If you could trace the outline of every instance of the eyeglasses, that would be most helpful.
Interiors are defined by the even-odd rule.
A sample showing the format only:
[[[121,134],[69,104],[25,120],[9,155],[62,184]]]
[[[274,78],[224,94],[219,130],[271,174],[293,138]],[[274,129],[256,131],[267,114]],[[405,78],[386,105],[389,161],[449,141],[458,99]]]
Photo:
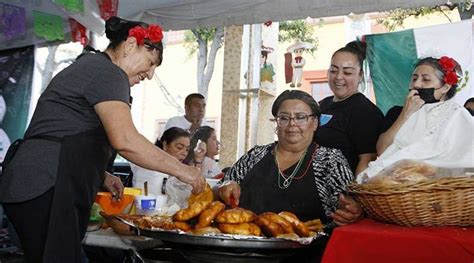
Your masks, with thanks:
[[[284,127],[287,126],[290,122],[292,120],[294,121],[295,125],[300,126],[301,126],[305,125],[308,121],[309,117],[315,116],[312,114],[309,115],[305,113],[298,113],[293,117],[289,117],[291,116],[286,114],[282,114],[278,115],[275,119],[272,119],[278,123],[276,124],[280,127]]]

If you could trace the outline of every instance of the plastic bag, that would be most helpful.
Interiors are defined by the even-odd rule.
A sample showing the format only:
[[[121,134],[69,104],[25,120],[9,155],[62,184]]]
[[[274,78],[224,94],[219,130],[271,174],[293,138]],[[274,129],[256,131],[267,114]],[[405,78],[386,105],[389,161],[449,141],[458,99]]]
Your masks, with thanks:
[[[385,168],[375,176],[367,180],[367,183],[383,185],[390,185],[407,184],[423,182],[424,181],[442,178],[457,177],[463,176],[468,177],[473,177],[474,168],[449,168],[437,167],[420,161],[410,160],[401,160]]]
[[[182,182],[175,177],[174,176],[170,176],[166,183],[166,193],[168,196],[167,206],[170,207],[174,205],[178,205],[180,209],[183,209],[188,207],[188,200],[192,192],[192,186],[188,184]]]

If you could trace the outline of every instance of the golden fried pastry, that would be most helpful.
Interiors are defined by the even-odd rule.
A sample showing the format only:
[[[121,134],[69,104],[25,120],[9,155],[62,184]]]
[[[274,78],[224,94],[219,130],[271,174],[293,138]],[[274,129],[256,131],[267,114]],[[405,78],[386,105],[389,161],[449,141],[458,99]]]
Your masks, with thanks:
[[[304,222],[304,224],[310,231],[314,231],[319,232],[323,230],[324,228],[324,227],[320,219],[313,219],[315,220],[311,220]]]
[[[225,210],[221,212],[215,217],[215,221],[219,223],[229,223],[233,224],[240,223],[249,223],[255,220],[255,215],[252,211],[240,208],[232,208],[234,209]]]
[[[280,216],[275,213],[271,212],[266,212],[259,215],[277,224],[283,229],[284,233],[294,233],[294,231],[292,225],[284,218]]]
[[[195,203],[200,202],[206,202],[211,203],[214,199],[213,193],[211,188],[209,184],[206,184],[206,186],[205,190],[201,193],[197,195],[193,194],[189,197],[188,202],[188,204],[189,206]]]
[[[283,211],[278,214],[279,215],[287,220],[292,225],[294,232],[298,234],[301,237],[308,237],[310,233],[309,229],[298,219],[296,215],[290,212],[284,211]]]
[[[203,228],[197,228],[193,230],[192,229],[192,234],[198,235],[213,234],[218,234],[222,233],[218,228],[212,227],[205,227]]]
[[[282,234],[275,237],[279,238],[288,239],[295,240],[296,240],[300,237],[295,233],[294,232],[292,233]]]
[[[186,221],[199,215],[202,211],[206,209],[210,203],[211,202],[204,201],[199,201],[188,206],[190,207],[180,210],[174,214],[173,219],[177,221]]]
[[[255,218],[255,223],[259,226],[260,226],[264,234],[269,237],[275,237],[281,235],[285,233],[284,229],[279,225],[263,216],[260,215]]]
[[[230,234],[241,235],[249,235],[260,236],[261,234],[261,230],[259,226],[253,223],[240,223],[236,224],[220,223],[219,225],[218,223],[218,228],[224,233]]]
[[[188,232],[192,230],[192,228],[188,223],[179,221],[175,221],[174,223],[173,221],[174,228],[177,229],[181,230],[185,232]]]
[[[208,207],[208,208],[203,211],[199,216],[199,220],[195,227],[196,228],[202,228],[210,226],[217,214],[218,214],[225,209],[225,205],[222,202],[218,201],[213,201]]]

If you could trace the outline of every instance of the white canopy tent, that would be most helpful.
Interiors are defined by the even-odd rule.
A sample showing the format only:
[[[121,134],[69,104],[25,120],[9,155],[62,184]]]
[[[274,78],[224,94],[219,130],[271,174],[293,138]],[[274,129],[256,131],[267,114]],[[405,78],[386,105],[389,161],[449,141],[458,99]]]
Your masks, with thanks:
[[[119,0],[118,16],[129,19],[157,23],[163,26],[165,30],[173,30],[188,29],[199,27],[236,25],[262,23],[269,20],[280,21],[310,17],[314,18],[349,14],[391,10],[399,7],[408,8],[426,6],[432,6],[446,3],[446,0],[320,0],[299,0],[295,1],[285,0],[161,0]],[[100,17],[97,5],[97,0],[84,0],[84,13],[69,13],[59,7],[51,0],[35,1],[13,0],[0,0],[0,3],[19,6],[25,8],[26,14],[26,35],[12,40],[6,41],[0,32],[0,50],[45,42],[45,39],[37,37],[34,33],[32,15],[33,10],[41,11],[62,16],[65,20],[64,30],[69,33],[68,17],[72,17],[95,33],[102,34],[104,30],[104,22]],[[0,18],[4,11],[0,9]]]

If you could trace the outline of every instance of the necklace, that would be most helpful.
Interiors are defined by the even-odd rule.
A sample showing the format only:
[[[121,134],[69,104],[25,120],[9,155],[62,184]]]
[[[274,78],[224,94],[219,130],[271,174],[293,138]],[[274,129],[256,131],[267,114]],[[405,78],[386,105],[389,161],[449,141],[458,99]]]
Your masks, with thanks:
[[[283,190],[288,188],[291,184],[295,176],[298,172],[302,164],[307,151],[307,148],[300,158],[295,168],[291,174],[290,175],[286,175],[280,170],[280,166],[278,161],[277,154],[278,145],[277,144],[275,151],[275,161],[277,165],[277,169],[278,171],[277,175],[278,179],[278,187]],[[281,178],[283,178],[283,181],[281,181]]]

